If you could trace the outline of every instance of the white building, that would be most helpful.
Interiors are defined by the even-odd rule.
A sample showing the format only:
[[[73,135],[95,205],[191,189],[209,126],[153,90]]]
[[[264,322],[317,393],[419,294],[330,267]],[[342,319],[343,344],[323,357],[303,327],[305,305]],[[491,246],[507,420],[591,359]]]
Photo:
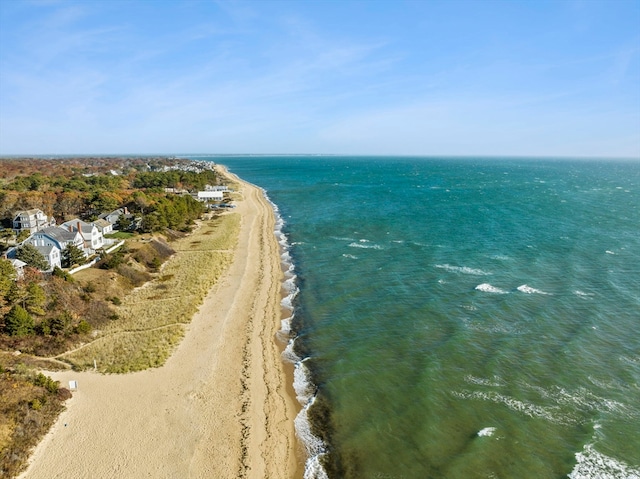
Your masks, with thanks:
[[[112,232],[113,230],[113,226],[111,223],[104,219],[99,219],[91,223],[94,225],[99,229],[103,236]]]
[[[78,219],[73,219],[62,224],[61,227],[66,229],[71,232],[78,232],[82,236],[83,244],[82,248],[87,255],[93,254],[97,249],[104,247],[104,238],[102,233],[98,227],[95,224],[87,223]]]
[[[27,240],[21,244],[23,245],[28,243],[34,246],[37,251],[42,255],[48,264],[48,269],[45,271],[52,271],[56,266],[60,268],[61,266],[61,250],[54,243],[44,244],[39,241],[35,244]],[[6,256],[13,264],[18,276],[21,277],[24,273],[24,268],[27,264],[15,257],[18,247],[12,247],[6,252]]]
[[[127,207],[122,207],[124,208],[119,208],[109,213],[104,213],[98,216],[101,219],[103,219],[115,226],[119,220],[120,216],[124,215],[130,217]]]
[[[55,221],[53,218],[49,219],[47,215],[45,215],[43,211],[39,209],[31,209],[27,210],[19,211],[14,215],[13,228],[18,235],[22,231],[27,231],[31,234],[44,228],[55,225]]]
[[[8,259],[11,263],[15,270],[18,279],[22,279],[24,276],[24,267],[28,264],[18,259],[14,258],[12,259]]]
[[[223,197],[223,192],[221,191],[198,191],[197,196],[197,200],[200,201],[222,201]]]
[[[30,243],[37,248],[48,246],[56,246],[60,252],[64,251],[69,244],[73,244],[82,250],[84,249],[84,241],[82,236],[78,231],[73,232],[61,227],[54,226],[45,228],[33,234],[21,244]]]

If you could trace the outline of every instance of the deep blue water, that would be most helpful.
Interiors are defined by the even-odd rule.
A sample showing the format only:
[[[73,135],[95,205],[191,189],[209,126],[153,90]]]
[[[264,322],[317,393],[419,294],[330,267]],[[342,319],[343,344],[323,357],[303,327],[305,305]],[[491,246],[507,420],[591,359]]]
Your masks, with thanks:
[[[479,159],[312,157],[214,157],[244,179],[264,188],[284,219],[289,251],[299,292],[292,324],[297,358],[296,388],[305,408],[296,427],[311,447],[306,477],[383,478],[640,478],[640,162],[521,159]],[[306,429],[310,419],[316,439]]]

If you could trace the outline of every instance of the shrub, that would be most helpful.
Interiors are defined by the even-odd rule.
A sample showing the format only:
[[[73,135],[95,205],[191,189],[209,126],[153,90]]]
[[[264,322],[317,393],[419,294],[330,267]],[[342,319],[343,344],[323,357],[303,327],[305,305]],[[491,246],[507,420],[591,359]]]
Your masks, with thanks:
[[[33,378],[32,382],[37,386],[43,387],[49,392],[54,394],[58,392],[59,386],[59,382],[52,379],[52,378],[41,373],[39,373]]]
[[[10,336],[14,336],[19,337],[31,335],[34,331],[34,323],[33,319],[25,309],[18,305],[14,305],[4,319],[4,332]]]
[[[92,330],[91,326],[87,321],[83,319],[76,325],[74,329],[77,334],[87,334]]]
[[[47,336],[51,334],[51,330],[50,328],[49,321],[45,320],[41,321],[35,328],[35,332],[39,335],[43,336]]]
[[[71,398],[72,394],[70,390],[66,388],[59,388],[57,394],[57,398],[60,400],[64,401]]]
[[[117,270],[119,274],[130,281],[132,285],[136,287],[140,286],[150,279],[151,277],[147,272],[139,271],[132,267],[125,264],[121,264]]]
[[[154,257],[150,264],[150,268],[154,271],[158,271],[160,267],[162,264],[161,260],[157,257]]]
[[[67,332],[72,322],[72,316],[68,311],[64,311],[57,316],[53,317],[48,320],[48,324],[50,331],[52,335],[59,335],[63,334]]]
[[[106,254],[103,256],[103,260],[100,265],[100,268],[105,269],[115,269],[119,267],[124,261],[124,257],[125,253],[124,247],[122,247],[117,250],[111,254]]]
[[[54,277],[58,277],[63,279],[68,282],[73,282],[75,281],[73,277],[68,273],[56,266],[53,271],[52,274]]]

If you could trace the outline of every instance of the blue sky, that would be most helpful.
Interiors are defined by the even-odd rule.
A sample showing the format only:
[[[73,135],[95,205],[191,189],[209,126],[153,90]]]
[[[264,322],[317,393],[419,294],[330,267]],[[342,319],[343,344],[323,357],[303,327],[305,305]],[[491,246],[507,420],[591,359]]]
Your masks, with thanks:
[[[274,153],[640,157],[640,0],[510,1],[244,1],[0,0],[0,154],[249,153]]]

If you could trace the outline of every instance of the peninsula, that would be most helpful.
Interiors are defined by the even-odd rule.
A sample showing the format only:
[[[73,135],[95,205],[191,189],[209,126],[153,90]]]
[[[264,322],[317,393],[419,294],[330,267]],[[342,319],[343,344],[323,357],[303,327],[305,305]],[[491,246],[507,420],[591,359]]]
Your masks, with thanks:
[[[226,214],[239,217],[239,237],[214,253],[227,255],[228,264],[216,279],[197,312],[186,325],[184,336],[162,366],[129,373],[103,375],[90,369],[81,372],[68,370],[45,373],[64,386],[73,380],[77,388],[53,427],[35,449],[21,478],[113,477],[126,478],[152,477],[289,478],[300,476],[302,467],[294,430],[295,405],[289,392],[281,358],[281,346],[274,338],[280,325],[282,272],[279,247],[274,235],[275,213],[258,188],[217,167],[218,173],[237,185],[235,208]],[[203,245],[211,231],[203,227],[180,241]],[[80,351],[70,352],[69,363],[82,365],[87,360]],[[181,291],[165,291],[165,296],[157,300],[181,301]],[[193,253],[177,244],[175,258]],[[172,256],[163,267],[163,272],[171,271]],[[159,285],[153,281],[137,290],[145,290]],[[101,341],[118,341],[116,334]],[[163,323],[158,329],[174,327]]]

